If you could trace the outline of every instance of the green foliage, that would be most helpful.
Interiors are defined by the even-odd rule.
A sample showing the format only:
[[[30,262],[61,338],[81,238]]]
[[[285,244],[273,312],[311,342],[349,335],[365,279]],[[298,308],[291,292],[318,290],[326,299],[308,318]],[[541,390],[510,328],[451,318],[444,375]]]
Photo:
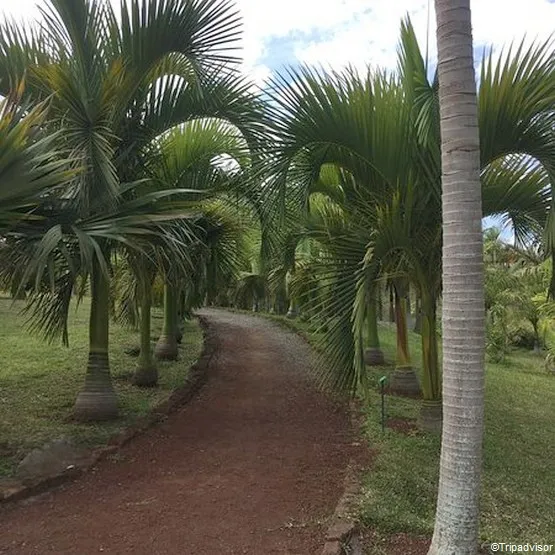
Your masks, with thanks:
[[[555,416],[555,379],[546,373],[543,359],[532,353],[516,350],[508,355],[502,364],[488,364],[486,370],[486,393],[483,485],[481,503],[481,541],[486,542],[498,541],[502,537],[513,543],[544,542],[555,526],[555,517],[550,504],[555,491],[555,479],[551,462],[555,456],[555,445],[552,440],[552,423]],[[361,400],[365,422],[364,430],[374,457],[364,478],[359,514],[363,524],[375,530],[378,534],[407,533],[431,535],[434,521],[439,465],[440,437],[412,432],[407,435],[389,428],[382,435],[380,419],[380,397],[377,384],[380,377],[392,371],[391,367],[367,368],[370,386]],[[419,411],[419,401],[388,395],[386,402],[388,418],[401,419],[414,423]],[[380,328],[381,345],[387,360],[394,359],[396,338],[394,327],[384,323]],[[316,346],[320,339],[306,324],[281,318],[274,318],[300,331]],[[409,342],[414,353],[420,349],[420,337],[410,332]]]
[[[486,327],[486,356],[489,362],[502,363],[509,352],[509,340],[506,326],[504,320],[505,315],[497,314],[494,321],[488,321]]]
[[[202,344],[202,333],[196,321],[185,323],[181,360],[174,363],[161,363],[159,388],[153,389],[138,389],[130,383],[137,360],[124,354],[124,348],[139,342],[137,333],[116,323],[111,326],[110,357],[114,383],[121,404],[121,417],[113,423],[98,425],[73,423],[69,418],[74,398],[82,384],[82,372],[88,356],[88,321],[89,297],[78,308],[73,305],[70,314],[71,350],[58,345],[46,345],[38,336],[25,332],[25,316],[20,313],[23,303],[19,301],[15,302],[5,296],[0,298],[0,331],[5,359],[0,372],[0,476],[11,473],[18,461],[30,450],[60,436],[72,436],[79,442],[93,447],[105,443],[110,437],[148,413],[155,405],[168,398],[172,391],[184,383],[190,366],[200,355]],[[155,310],[152,317],[154,338],[160,333],[162,322],[161,310]]]
[[[555,375],[555,349],[551,348],[549,348],[545,357],[545,365],[546,371],[552,375]]]
[[[531,326],[526,326],[524,322],[509,328],[507,331],[507,341],[511,346],[524,349],[533,350],[536,344],[537,339]]]
[[[15,227],[20,221],[31,217],[30,213],[40,202],[40,195],[52,194],[55,188],[65,184],[76,175],[69,167],[69,160],[61,158],[55,147],[59,135],[45,131],[44,126],[48,112],[48,102],[42,102],[33,108],[21,103],[25,90],[23,81],[7,95],[0,103],[0,232],[5,233]]]
[[[31,109],[25,127],[36,129],[42,121],[56,138],[54,146],[69,158],[76,175],[64,183],[63,193],[48,199],[43,195],[35,215],[41,215],[40,221],[28,220],[15,231],[10,250],[3,253],[9,262],[3,276],[8,285],[16,282],[35,292],[31,314],[37,327],[50,339],[60,335],[67,341],[67,298],[73,282],[85,278],[96,264],[105,275],[110,275],[110,256],[115,249],[142,255],[162,268],[170,266],[195,266],[197,250],[186,247],[203,241],[181,200],[192,189],[204,190],[218,186],[222,173],[200,145],[216,144],[249,165],[263,140],[263,111],[250,89],[251,83],[236,72],[238,60],[230,53],[239,37],[240,20],[229,1],[203,0],[189,2],[153,0],[146,11],[139,0],[123,3],[121,18],[116,17],[112,4],[106,0],[100,2],[51,0],[43,13],[48,24],[31,31],[15,22],[4,22],[0,36],[0,71],[2,91],[9,94],[25,75],[28,81],[21,110]],[[45,186],[54,181],[58,167],[40,157],[45,144],[38,143],[30,148],[42,173],[30,165],[26,172],[35,172]],[[152,170],[161,157],[172,168],[178,167],[181,174],[170,181],[165,173]],[[161,135],[185,122],[193,122],[165,135],[163,154],[158,151]],[[204,166],[205,172],[192,172],[183,158]],[[49,103],[48,121],[42,115],[46,97]],[[193,143],[186,140],[193,133],[198,139]],[[52,292],[56,285],[64,294]],[[166,190],[161,190],[160,181],[165,181]]]

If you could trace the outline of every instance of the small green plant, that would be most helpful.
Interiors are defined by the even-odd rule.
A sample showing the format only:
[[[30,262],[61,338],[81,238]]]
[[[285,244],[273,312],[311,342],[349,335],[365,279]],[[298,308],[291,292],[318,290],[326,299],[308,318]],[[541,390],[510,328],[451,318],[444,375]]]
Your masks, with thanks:
[[[527,327],[524,323],[518,323],[520,324],[512,327],[508,331],[508,340],[509,344],[515,347],[531,350],[536,346],[536,337],[531,326]]]
[[[555,348],[551,347],[549,347],[545,358],[545,368],[548,373],[554,376],[555,376]]]
[[[497,320],[494,322],[488,322],[486,328],[486,356],[489,362],[499,363],[504,361],[509,351],[509,345],[506,327],[502,321]]]

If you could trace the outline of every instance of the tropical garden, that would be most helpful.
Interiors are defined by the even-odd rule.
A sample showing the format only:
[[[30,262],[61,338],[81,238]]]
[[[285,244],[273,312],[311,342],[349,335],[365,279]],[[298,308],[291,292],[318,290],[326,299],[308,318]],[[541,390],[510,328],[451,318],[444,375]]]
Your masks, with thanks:
[[[323,359],[315,376],[322,387],[357,397],[367,418],[366,433],[381,454],[367,479],[361,509],[363,522],[380,537],[398,532],[430,535],[437,487],[438,456],[442,423],[442,182],[439,75],[423,54],[409,19],[401,21],[397,68],[394,72],[370,65],[367,72],[299,67],[285,69],[259,88],[240,72],[240,16],[232,2],[214,0],[127,2],[116,12],[110,2],[49,0],[41,26],[4,21],[0,33],[0,265],[2,326],[9,352],[0,374],[0,413],[9,426],[0,428],[0,471],[8,475],[25,450],[58,434],[60,427],[89,441],[105,441],[117,423],[148,411],[163,391],[177,386],[177,357],[197,357],[202,336],[192,318],[196,309],[206,305],[257,312],[303,332]],[[487,371],[485,461],[482,524],[485,539],[545,539],[555,525],[548,501],[555,491],[552,469],[554,450],[549,438],[555,407],[554,273],[555,229],[551,213],[555,157],[555,43],[516,43],[501,52],[484,52],[477,89],[482,217],[491,224],[484,232],[485,303]],[[387,414],[395,425],[380,431],[378,383],[386,375]],[[518,475],[520,485],[506,490]]]

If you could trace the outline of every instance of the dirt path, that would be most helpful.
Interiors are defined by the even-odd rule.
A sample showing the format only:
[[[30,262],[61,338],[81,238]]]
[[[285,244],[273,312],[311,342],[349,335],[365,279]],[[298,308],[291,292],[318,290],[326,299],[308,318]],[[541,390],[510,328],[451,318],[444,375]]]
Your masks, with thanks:
[[[346,409],[315,390],[305,375],[310,363],[310,352],[301,339],[266,320],[214,310],[203,311],[219,337],[219,351],[211,361],[209,381],[193,401],[122,449],[115,460],[102,462],[94,471],[59,490],[18,506],[0,511],[0,554],[76,554],[110,553],[202,555],[246,554],[257,555],[317,555],[323,546],[324,519],[330,515],[341,492],[343,472],[349,459],[350,427]]]

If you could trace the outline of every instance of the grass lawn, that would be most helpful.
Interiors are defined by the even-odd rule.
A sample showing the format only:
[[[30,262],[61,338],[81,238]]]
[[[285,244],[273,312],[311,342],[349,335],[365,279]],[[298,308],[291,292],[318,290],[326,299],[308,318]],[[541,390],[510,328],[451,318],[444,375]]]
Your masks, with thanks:
[[[516,351],[502,364],[488,364],[486,378],[486,424],[482,504],[481,534],[483,542],[555,543],[555,512],[553,505],[555,494],[555,376],[547,374],[543,366],[543,358],[530,352]],[[388,429],[382,434],[380,420],[380,397],[376,389],[369,392],[366,406],[366,434],[370,445],[378,454],[373,465],[365,475],[360,513],[363,524],[376,532],[378,541],[399,532],[428,536],[432,535],[439,466],[440,437],[418,434],[408,435]],[[416,419],[419,409],[419,401],[395,397],[386,397],[388,417]],[[393,361],[395,357],[395,330],[392,324],[381,324],[380,337],[387,360]],[[411,333],[410,342],[414,365],[419,367],[421,358],[420,336]],[[379,377],[390,372],[392,367],[368,369],[377,386]],[[386,555],[389,551],[373,546],[367,555]],[[306,332],[311,332],[308,324],[287,322],[288,326],[294,325]]]
[[[160,384],[158,388],[143,390],[131,385],[129,380],[137,361],[123,352],[124,347],[138,344],[138,332],[111,322],[110,335],[110,359],[114,385],[120,400],[121,417],[117,421],[100,424],[80,424],[69,421],[74,400],[83,383],[88,354],[88,324],[89,302],[86,298],[82,305],[71,310],[70,323],[70,347],[66,348],[58,344],[47,345],[37,334],[30,334],[25,325],[26,317],[20,313],[23,303],[12,304],[12,299],[0,296],[0,335],[2,358],[0,369],[0,476],[10,475],[21,458],[31,449],[59,437],[73,437],[78,443],[94,446],[104,443],[113,435],[149,412],[154,405],[167,398],[172,391],[183,383],[190,367],[199,357],[202,346],[202,333],[196,320],[186,323],[179,362],[159,363]],[[160,310],[153,309],[153,337],[157,337],[161,329],[162,315]]]

